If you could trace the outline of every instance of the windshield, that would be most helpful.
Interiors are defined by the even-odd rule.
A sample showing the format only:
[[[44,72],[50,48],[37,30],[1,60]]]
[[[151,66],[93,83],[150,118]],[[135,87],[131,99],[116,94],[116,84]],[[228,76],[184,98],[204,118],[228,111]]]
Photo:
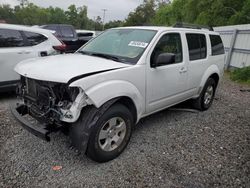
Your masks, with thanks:
[[[132,29],[113,29],[105,32],[94,39],[77,51],[77,52],[89,55],[98,56],[115,60],[126,63],[136,64],[139,59],[156,33],[157,32],[152,30]]]

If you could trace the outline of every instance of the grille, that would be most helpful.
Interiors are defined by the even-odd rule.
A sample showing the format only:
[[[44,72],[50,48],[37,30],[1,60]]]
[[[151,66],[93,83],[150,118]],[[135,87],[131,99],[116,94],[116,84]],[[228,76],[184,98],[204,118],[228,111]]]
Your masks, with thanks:
[[[32,79],[28,79],[27,77],[26,82],[27,90],[27,94],[33,97],[36,97],[37,96],[37,92],[36,81]]]

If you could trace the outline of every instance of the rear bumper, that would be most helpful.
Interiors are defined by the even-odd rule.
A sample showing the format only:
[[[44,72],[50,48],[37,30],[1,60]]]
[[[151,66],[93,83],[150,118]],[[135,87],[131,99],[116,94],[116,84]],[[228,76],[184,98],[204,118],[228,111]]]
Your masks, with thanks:
[[[30,122],[25,118],[23,116],[28,114],[28,108],[26,105],[22,104],[21,105],[17,104],[11,104],[10,108],[12,113],[19,122],[21,123],[22,127],[29,131],[29,132],[42,139],[47,141],[51,141],[50,140],[49,134],[54,131],[51,130],[47,128],[50,126],[47,124],[40,123],[35,125]]]

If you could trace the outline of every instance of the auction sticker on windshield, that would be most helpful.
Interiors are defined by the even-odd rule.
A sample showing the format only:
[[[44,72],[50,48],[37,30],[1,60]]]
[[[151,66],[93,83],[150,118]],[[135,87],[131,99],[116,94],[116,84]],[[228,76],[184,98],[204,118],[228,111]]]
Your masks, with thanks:
[[[127,45],[130,46],[143,48],[146,48],[148,44],[148,43],[137,41],[132,41]]]

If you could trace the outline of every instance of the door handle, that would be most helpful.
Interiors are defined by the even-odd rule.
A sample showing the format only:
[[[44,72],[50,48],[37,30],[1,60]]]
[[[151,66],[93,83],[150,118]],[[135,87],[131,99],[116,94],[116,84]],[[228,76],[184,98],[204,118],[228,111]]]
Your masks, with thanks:
[[[185,67],[181,67],[179,71],[180,73],[184,73],[188,71],[187,70]]]

